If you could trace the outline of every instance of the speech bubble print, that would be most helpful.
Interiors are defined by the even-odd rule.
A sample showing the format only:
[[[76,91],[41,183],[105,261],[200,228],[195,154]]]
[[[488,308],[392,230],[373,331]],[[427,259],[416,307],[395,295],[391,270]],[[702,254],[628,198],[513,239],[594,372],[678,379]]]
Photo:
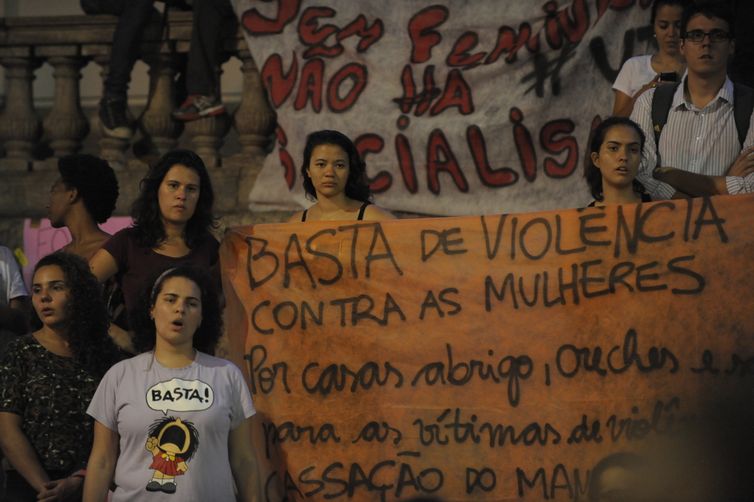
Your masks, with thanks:
[[[212,388],[207,384],[198,380],[186,380],[175,378],[168,381],[158,383],[148,389],[147,394],[147,403],[151,409],[163,412],[166,416],[169,411],[185,412],[190,411],[202,411],[207,409],[213,404],[214,396]]]

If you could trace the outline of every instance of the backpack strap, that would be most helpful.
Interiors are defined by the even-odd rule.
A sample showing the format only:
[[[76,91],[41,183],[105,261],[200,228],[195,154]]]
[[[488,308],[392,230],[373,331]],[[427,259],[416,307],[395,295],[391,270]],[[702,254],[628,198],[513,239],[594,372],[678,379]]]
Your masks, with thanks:
[[[652,105],[651,114],[656,150],[659,159],[659,141],[661,132],[667,121],[673,98],[679,83],[674,85],[669,85],[665,84],[655,87],[652,99]]]
[[[754,110],[754,89],[739,83],[734,83],[734,118],[740,144],[742,149],[750,124],[751,115]]]

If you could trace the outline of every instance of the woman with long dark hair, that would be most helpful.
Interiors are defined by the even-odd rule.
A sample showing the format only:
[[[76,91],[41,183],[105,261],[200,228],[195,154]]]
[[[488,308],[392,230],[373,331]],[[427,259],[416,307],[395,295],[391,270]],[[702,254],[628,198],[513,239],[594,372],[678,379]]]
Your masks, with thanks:
[[[255,412],[250,394],[240,370],[230,362],[212,356],[221,332],[221,313],[212,282],[203,271],[184,266],[168,270],[161,274],[145,294],[145,304],[134,318],[134,344],[141,354],[116,365],[105,375],[87,411],[95,420],[95,433],[83,498],[88,502],[106,501],[109,487],[115,482],[111,501],[154,500],[153,493],[178,494],[178,500],[206,500],[235,502],[234,483],[241,501],[251,501],[259,488],[255,457],[251,443],[251,418]]]
[[[37,331],[12,341],[0,365],[0,445],[14,470],[8,472],[6,501],[36,501],[38,496],[45,500],[63,500],[80,492],[92,433],[92,421],[85,411],[101,377],[119,358],[119,353],[107,333],[108,319],[99,284],[84,260],[72,254],[56,253],[42,258],[36,265],[31,286],[34,309],[42,325]]]
[[[594,200],[589,206],[600,206],[608,204],[647,202],[651,200],[641,183],[636,179],[646,137],[637,123],[626,117],[609,117],[599,124],[592,133],[588,155],[585,164],[585,177]]]
[[[219,244],[210,231],[217,225],[212,210],[214,196],[209,175],[201,158],[193,152],[186,150],[175,150],[164,155],[141,182],[139,195],[132,207],[134,226],[117,232],[90,261],[91,269],[101,282],[113,276],[117,278],[123,292],[127,315],[125,321],[120,321],[120,328],[128,329],[128,319],[152,276],[166,269],[184,264],[189,264],[217,271]],[[110,333],[121,347],[133,351],[129,335],[122,330],[114,329]],[[219,285],[219,273],[215,273],[216,280]]]
[[[354,220],[382,220],[394,218],[389,212],[374,205],[371,201],[372,196],[366,176],[366,166],[352,141],[342,133],[332,130],[322,130],[310,134],[307,138],[301,172],[303,179],[303,184],[307,197],[316,201],[314,205],[303,211],[295,213],[289,221]]]

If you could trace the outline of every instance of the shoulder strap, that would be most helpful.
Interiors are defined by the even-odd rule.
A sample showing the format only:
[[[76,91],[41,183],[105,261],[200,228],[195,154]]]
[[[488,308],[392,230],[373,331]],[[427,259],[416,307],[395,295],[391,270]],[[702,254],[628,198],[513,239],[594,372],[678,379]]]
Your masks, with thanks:
[[[359,211],[357,220],[361,221],[363,219],[366,207],[371,203],[369,201],[365,201],[361,206]]]
[[[754,110],[754,89],[742,84],[734,83],[734,118],[740,144],[742,149],[750,124],[751,115]]]
[[[665,84],[655,87],[652,102],[652,106],[651,115],[655,141],[656,150],[659,156],[659,141],[661,132],[667,122],[668,117],[674,95],[679,83],[673,85],[669,85]]]

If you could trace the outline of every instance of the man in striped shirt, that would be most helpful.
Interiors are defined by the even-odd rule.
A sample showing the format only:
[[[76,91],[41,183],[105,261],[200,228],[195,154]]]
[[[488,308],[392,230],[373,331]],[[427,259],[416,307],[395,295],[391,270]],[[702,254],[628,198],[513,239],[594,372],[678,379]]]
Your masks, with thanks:
[[[659,140],[659,155],[654,141],[646,141],[643,158],[638,177],[654,200],[676,197],[754,192],[754,120],[750,119],[749,127],[742,146],[739,140],[734,118],[733,85],[726,73],[728,59],[734,48],[730,17],[725,9],[719,5],[691,6],[683,15],[681,51],[687,62],[687,73],[675,91],[667,120]],[[640,96],[630,117],[641,126],[648,138],[654,137],[652,117],[652,99],[656,90],[652,89]]]

